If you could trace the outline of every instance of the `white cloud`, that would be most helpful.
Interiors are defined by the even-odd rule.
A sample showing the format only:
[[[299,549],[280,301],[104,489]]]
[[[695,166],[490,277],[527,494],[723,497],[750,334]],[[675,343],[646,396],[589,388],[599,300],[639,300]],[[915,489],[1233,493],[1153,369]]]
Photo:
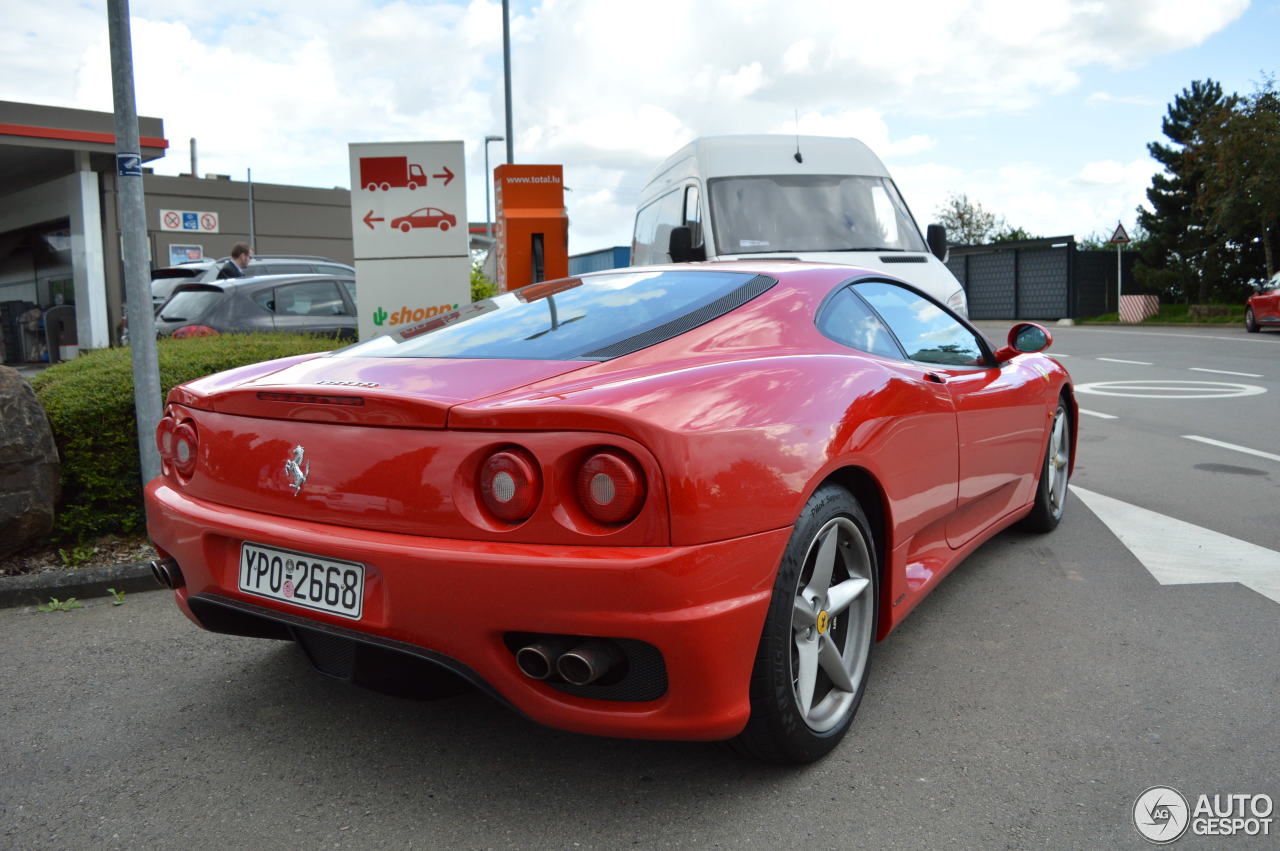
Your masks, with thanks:
[[[855,4],[840,0],[660,0],[532,0],[512,22],[516,159],[565,163],[575,251],[628,241],[633,196],[653,166],[694,135],[795,131],[797,113],[801,132],[858,136],[890,162],[918,217],[927,220],[945,187],[986,199],[1012,222],[1047,232],[1096,215],[1114,189],[1122,209],[1132,211],[1133,164],[1120,166],[1121,183],[1106,183],[1107,169],[1098,163],[955,170],[940,128],[949,116],[1019,112],[1072,88],[1093,67],[1128,67],[1202,42],[1244,13],[1249,0],[1131,0],[1123,4],[1089,0],[975,0],[958,3]],[[277,182],[330,186],[347,183],[347,142],[405,139],[462,139],[467,143],[470,216],[479,220],[483,207],[482,136],[503,131],[500,3],[495,0],[352,2],[345,0],[219,0],[133,0],[133,33],[139,111],[163,118],[174,152],[157,166],[165,174],[187,170],[186,138],[199,139],[202,170]],[[0,35],[0,98],[109,110],[111,99],[105,12],[99,4],[70,0],[27,5]],[[928,132],[892,132],[903,115],[931,124]],[[1128,98],[1096,91],[1085,103],[1130,103]],[[931,166],[915,161],[926,151],[937,161]]]
[[[1152,106],[1155,102],[1147,98],[1136,96],[1120,96],[1101,91],[1091,93],[1084,99],[1087,106],[1096,106],[1102,104],[1113,104],[1147,106]]]

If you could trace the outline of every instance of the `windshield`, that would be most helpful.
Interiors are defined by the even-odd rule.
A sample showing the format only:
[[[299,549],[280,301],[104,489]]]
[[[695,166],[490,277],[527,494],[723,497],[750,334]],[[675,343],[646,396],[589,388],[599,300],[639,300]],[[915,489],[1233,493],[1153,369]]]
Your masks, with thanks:
[[[927,251],[924,243],[892,181],[885,177],[840,175],[767,175],[716,178],[709,181],[710,204],[717,250],[721,254],[741,254],[775,252],[892,251]]]
[[[160,312],[158,318],[163,321],[175,322],[180,321],[193,321],[199,318],[223,295],[223,291],[219,289],[200,289],[179,291],[167,301]]]
[[[334,354],[341,357],[485,358],[539,360],[608,359],[666,340],[728,312],[776,283],[772,278],[739,272],[679,270],[675,271],[604,274],[539,283],[472,304],[391,335],[378,337]]]

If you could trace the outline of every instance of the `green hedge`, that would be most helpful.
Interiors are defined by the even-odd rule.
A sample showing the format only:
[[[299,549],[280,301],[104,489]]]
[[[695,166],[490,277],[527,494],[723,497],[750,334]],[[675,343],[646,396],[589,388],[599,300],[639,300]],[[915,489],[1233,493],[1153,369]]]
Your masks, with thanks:
[[[48,416],[61,458],[61,495],[54,535],[58,541],[80,541],[98,534],[140,532],[145,526],[141,489],[141,473],[134,406],[131,354],[129,347],[88,352],[71,361],[51,367],[37,375],[31,382]],[[223,370],[277,358],[331,350],[342,344],[332,338],[282,334],[256,334],[157,340],[162,396],[176,385]]]

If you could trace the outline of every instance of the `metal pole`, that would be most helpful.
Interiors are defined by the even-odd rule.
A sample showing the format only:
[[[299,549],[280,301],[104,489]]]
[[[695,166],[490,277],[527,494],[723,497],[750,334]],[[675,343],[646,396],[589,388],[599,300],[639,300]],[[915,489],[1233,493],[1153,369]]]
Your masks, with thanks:
[[[190,164],[192,178],[198,177],[197,164],[197,143],[195,137],[190,137],[190,156],[191,166]]]
[[[503,0],[503,43],[505,86],[505,107],[507,163],[514,163],[513,140],[512,99],[509,23],[509,0]]]
[[[253,185],[251,173],[251,169],[247,169],[248,199],[248,235],[251,254],[257,254],[256,243],[256,237],[254,219],[254,204]]]
[[[130,335],[137,433],[143,485],[160,474],[160,463],[154,436],[161,414],[162,404],[147,256],[145,211],[132,57],[128,0],[107,0],[114,102],[117,157],[118,211],[122,233],[123,261]]]
[[[486,236],[492,238],[493,233],[490,209],[490,189],[492,180],[489,165],[489,143],[493,141],[503,141],[503,137],[494,135],[489,135],[484,138],[485,183],[486,205]]]
[[[1119,321],[1122,288],[1121,281],[1122,268],[1121,255],[1121,243],[1117,242],[1116,246],[1117,256],[1117,312]]]

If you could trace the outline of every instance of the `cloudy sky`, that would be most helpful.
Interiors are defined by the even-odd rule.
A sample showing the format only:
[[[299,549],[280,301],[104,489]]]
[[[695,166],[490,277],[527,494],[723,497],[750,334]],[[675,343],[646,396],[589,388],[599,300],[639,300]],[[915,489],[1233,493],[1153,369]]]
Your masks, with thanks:
[[[1193,80],[1212,76],[1229,91],[1249,92],[1277,63],[1280,0],[905,0],[879,4],[832,0],[511,0],[516,162],[564,164],[573,253],[629,243],[635,199],[652,168],[678,147],[696,136],[735,133],[795,133],[857,136],[884,158],[922,227],[950,193],[964,193],[1011,222],[1039,235],[1109,233],[1118,218],[1129,228],[1156,166],[1145,152],[1172,97]],[[164,175],[188,172],[188,138],[198,139],[200,170],[271,183],[348,186],[348,142],[461,139],[466,143],[469,219],[484,220],[483,136],[504,133],[501,3],[490,0],[219,0],[133,0],[131,14],[139,113],[163,118],[171,153],[153,165]],[[0,99],[111,111],[112,101],[105,4],[72,0],[25,4],[0,33]],[[491,165],[504,161],[505,145],[493,144]]]

